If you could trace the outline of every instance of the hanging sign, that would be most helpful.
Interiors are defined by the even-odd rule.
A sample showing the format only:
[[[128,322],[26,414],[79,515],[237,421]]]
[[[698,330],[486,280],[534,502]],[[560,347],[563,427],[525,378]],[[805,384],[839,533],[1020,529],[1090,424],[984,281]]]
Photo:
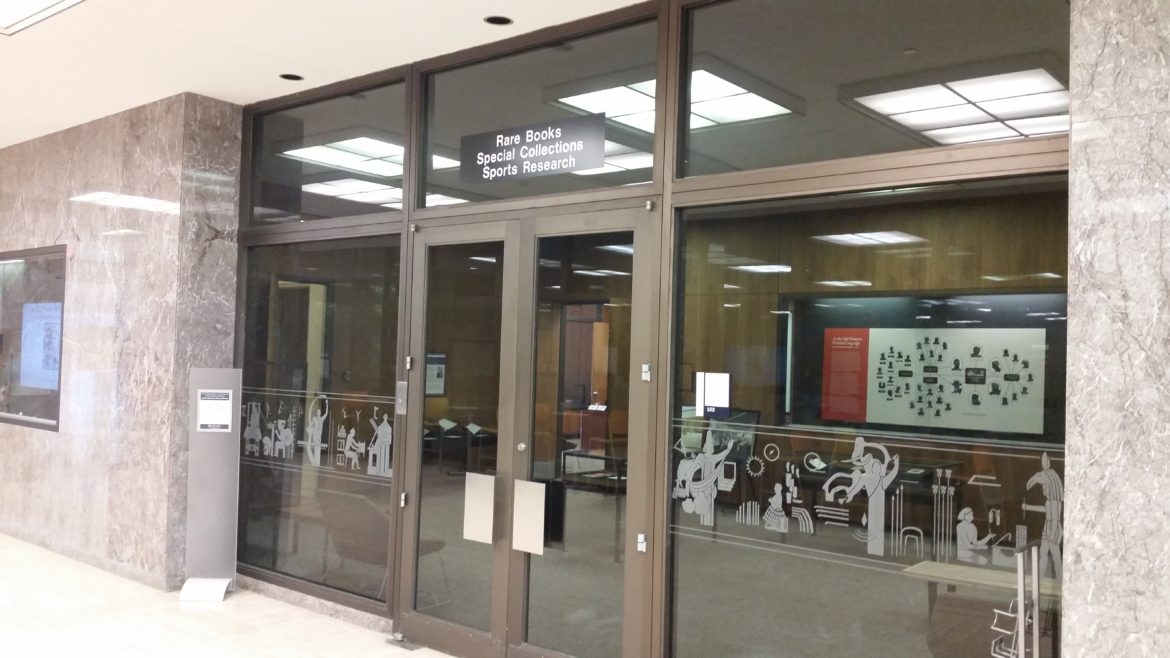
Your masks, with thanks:
[[[599,168],[604,164],[605,114],[592,114],[558,121],[553,121],[463,137],[461,141],[461,180],[466,183],[480,183],[529,178]]]

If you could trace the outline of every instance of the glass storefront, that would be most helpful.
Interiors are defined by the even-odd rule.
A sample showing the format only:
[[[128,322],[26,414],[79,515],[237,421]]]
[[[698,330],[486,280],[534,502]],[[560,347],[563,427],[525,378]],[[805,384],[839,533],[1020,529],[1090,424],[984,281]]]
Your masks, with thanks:
[[[261,226],[388,212],[402,209],[404,172],[406,167],[406,84],[398,83],[261,115],[253,123],[253,172],[251,184],[251,224]]]
[[[430,207],[642,183],[652,180],[655,130],[657,26],[651,21],[436,74],[427,78],[427,109],[425,193],[419,206]],[[461,162],[461,144],[471,136],[527,126],[539,129],[564,125],[567,120],[603,114],[603,159],[586,169],[568,161],[581,153],[567,149],[564,158],[550,160],[569,172],[530,176],[520,170],[508,172],[508,166],[523,166],[521,150],[532,141],[522,138],[516,145],[504,144],[485,153],[489,160]],[[573,146],[571,142],[552,142],[549,147]]]
[[[1065,180],[1042,178],[859,195],[855,194],[686,211],[681,221],[671,520],[672,645],[676,656],[844,655],[981,656],[1014,646],[1017,549],[1039,539],[1044,656],[1058,649],[1067,287],[1067,192]]]
[[[681,175],[693,176],[1000,139],[1018,139],[1069,132],[1068,56],[1069,48],[1069,6],[1065,0],[971,0],[890,4],[856,0],[811,3],[789,0],[736,0],[701,6],[687,14],[688,119],[681,120]]]
[[[1065,421],[1067,274],[1068,3],[1058,0],[895,4],[675,0],[677,7],[638,5],[555,32],[408,67],[366,91],[265,109],[253,117],[243,311],[240,562],[281,582],[388,615],[407,636],[460,654],[517,657],[854,655],[1011,656],[1025,635],[1037,637],[1040,656],[1059,656]],[[1016,575],[1034,556],[1039,577],[1021,597]]]
[[[391,519],[391,488],[400,251],[397,236],[249,249],[243,373],[239,561],[246,564],[374,599],[386,597]]]

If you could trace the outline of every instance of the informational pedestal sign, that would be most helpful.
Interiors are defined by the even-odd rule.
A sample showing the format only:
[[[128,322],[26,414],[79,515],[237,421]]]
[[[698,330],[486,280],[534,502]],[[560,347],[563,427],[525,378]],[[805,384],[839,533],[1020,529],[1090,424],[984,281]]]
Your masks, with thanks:
[[[182,601],[221,601],[235,578],[237,553],[237,523],[239,480],[239,448],[241,439],[235,418],[240,412],[237,406],[242,379],[240,370],[192,368],[189,379],[189,411],[186,578],[180,597]]]
[[[593,114],[584,116],[485,133],[465,136],[461,140],[461,180],[466,183],[481,183],[529,178],[599,168],[604,165],[605,114]]]

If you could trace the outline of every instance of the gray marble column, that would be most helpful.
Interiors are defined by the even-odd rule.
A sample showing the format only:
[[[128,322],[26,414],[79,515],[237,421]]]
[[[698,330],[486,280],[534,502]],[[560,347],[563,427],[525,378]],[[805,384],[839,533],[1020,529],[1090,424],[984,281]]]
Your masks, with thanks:
[[[0,157],[0,251],[67,245],[59,433],[0,423],[0,532],[26,539],[102,567],[160,587],[178,585],[182,574],[186,488],[186,373],[191,366],[229,366],[232,361],[241,108],[187,93],[4,149]],[[147,211],[75,201],[74,196],[103,191],[176,203],[175,211]]]
[[[1170,654],[1170,337],[1166,314],[1170,301],[1170,97],[1170,1],[1134,2],[1127,0],[1073,0],[1071,86],[1073,90],[1069,237],[1070,263],[1067,483],[1063,641],[1065,656],[1150,656]]]

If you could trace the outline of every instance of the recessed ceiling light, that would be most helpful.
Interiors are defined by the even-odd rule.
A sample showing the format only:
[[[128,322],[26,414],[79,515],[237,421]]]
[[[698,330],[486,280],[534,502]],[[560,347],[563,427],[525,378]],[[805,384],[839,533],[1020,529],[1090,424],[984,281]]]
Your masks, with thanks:
[[[598,249],[626,255],[633,255],[634,251],[634,246],[631,244],[627,245],[604,245],[597,247]]]
[[[484,18],[483,21],[491,25],[500,26],[504,26],[512,24],[514,21],[509,17],[497,15],[492,15]]]
[[[279,78],[289,81],[303,81],[304,77],[298,74],[284,73],[285,74],[280,74]]]
[[[1016,137],[1020,137],[1020,134],[1000,122],[989,122],[985,123],[926,131],[922,133],[941,144],[958,144]]]
[[[1033,69],[952,82],[948,82],[947,86],[970,101],[979,102],[1033,94],[1064,90],[1064,85],[1043,69]]]
[[[0,4],[0,35],[10,36],[65,10],[80,3],[83,0],[7,0]]]
[[[908,112],[957,105],[964,103],[964,99],[940,84],[920,87],[877,94],[856,98],[857,102],[878,113],[887,116]]]
[[[1068,132],[1070,128],[1070,118],[1068,114],[1057,116],[1039,117],[1011,120],[1005,122],[1016,130],[1028,136]]]
[[[979,107],[1001,119],[1011,119],[1042,115],[1061,114],[1067,114],[1069,107],[1070,96],[1067,90],[1042,93],[982,102],[978,103]]]
[[[931,109],[893,115],[890,118],[907,127],[916,130],[925,130],[950,127],[990,121],[992,117],[974,105],[968,104]]]

